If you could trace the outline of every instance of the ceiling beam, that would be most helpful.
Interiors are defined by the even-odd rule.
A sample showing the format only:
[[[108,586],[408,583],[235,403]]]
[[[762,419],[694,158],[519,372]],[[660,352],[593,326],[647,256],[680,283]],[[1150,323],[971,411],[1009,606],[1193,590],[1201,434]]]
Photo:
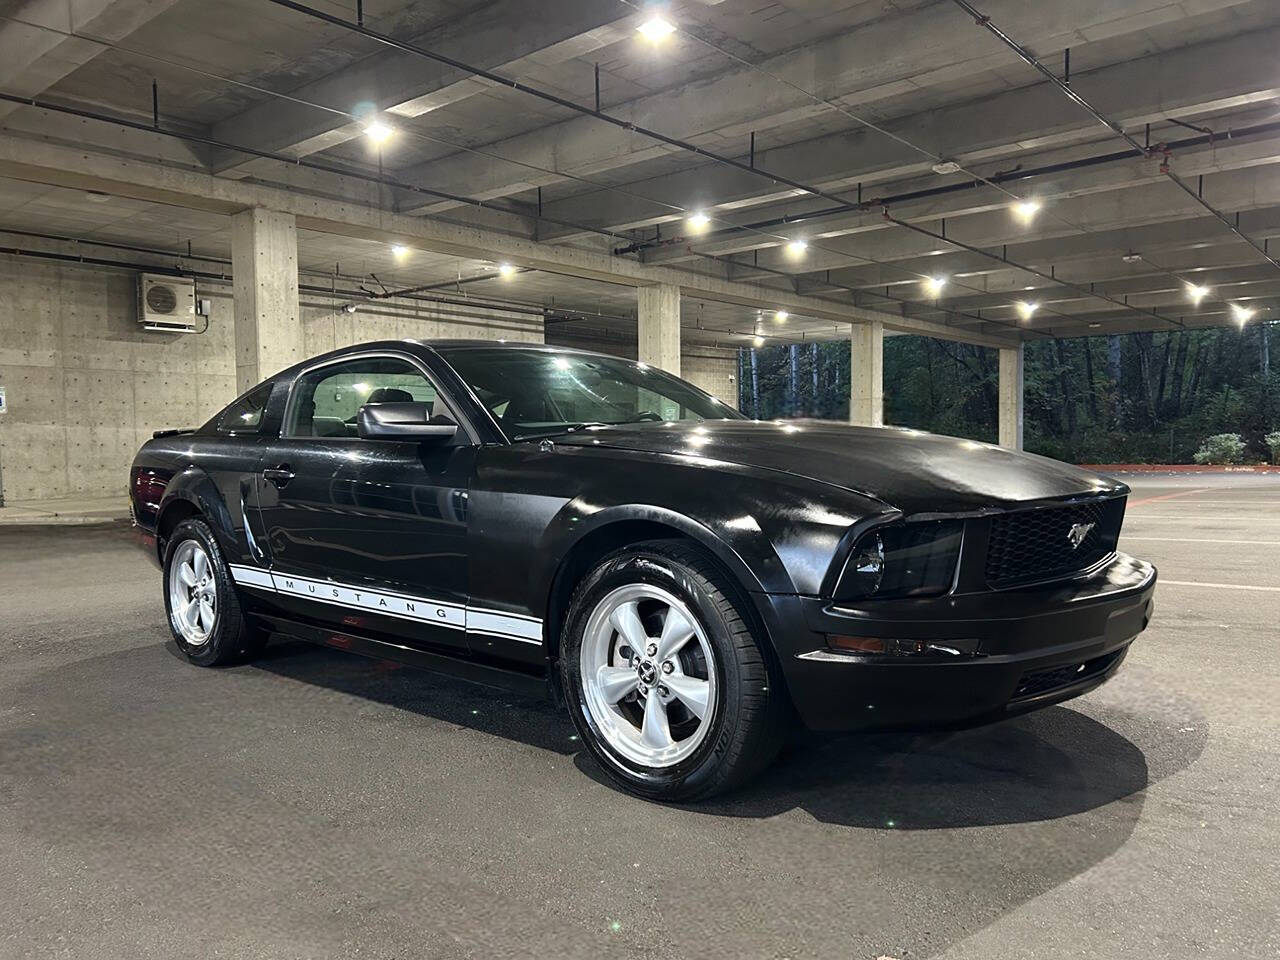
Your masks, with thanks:
[[[348,200],[219,177],[201,171],[163,166],[144,160],[91,153],[86,150],[0,135],[0,177],[99,192],[180,207],[230,215],[251,207],[265,207],[296,215],[298,228],[360,239],[404,243],[451,256],[503,261],[542,272],[637,287],[661,283],[677,285],[686,296],[753,309],[785,309],[796,315],[853,325],[879,319],[888,329],[956,339],[991,346],[1007,346],[1012,341],[992,332],[953,331],[950,326],[855,307],[847,302],[799,295],[669,267],[652,267],[609,254],[543,243],[468,226],[392,213],[367,202],[368,192],[361,184],[348,185]]]
[[[102,44],[66,35],[78,33],[112,42],[122,40],[172,6],[177,0],[27,0],[6,15],[11,19],[0,21],[0,90],[20,96],[35,96],[44,92],[104,51]],[[11,103],[0,103],[0,119],[21,108]]]
[[[1155,182],[1119,191],[1073,198],[1053,204],[1054,217],[1044,210],[1031,225],[1017,223],[1009,210],[1002,208],[947,222],[946,232],[948,239],[993,251],[998,257],[1002,245],[1072,237],[1078,234],[1202,218],[1205,209],[1170,183]],[[794,259],[783,249],[760,249],[758,259],[760,269],[785,271],[797,276],[818,274],[868,260],[891,262],[944,255],[955,248],[947,243],[901,228],[826,238],[812,245],[802,259]],[[1280,165],[1274,164],[1205,176],[1204,195],[1215,207],[1233,213],[1280,205]],[[753,265],[745,262],[734,276],[753,279]],[[905,265],[895,279],[901,279],[908,269]],[[937,223],[927,226],[936,233],[940,229]],[[645,257],[646,263],[659,258]]]
[[[1045,175],[1026,184],[1013,183],[1014,194],[1031,195],[1049,206],[1042,216],[1050,226],[1063,201],[1167,182],[1160,165],[1167,159],[1170,168],[1187,178],[1280,163],[1280,129],[1261,137],[1236,139],[1177,151],[1168,157],[1128,158]],[[878,205],[866,210],[808,215],[793,206],[787,218],[794,224],[755,229],[723,229],[702,237],[673,240],[644,252],[645,262],[675,262],[696,259],[699,254],[725,255],[781,246],[790,235],[828,245],[831,238],[896,229],[885,219]],[[1009,209],[1011,197],[995,188],[982,186],[922,199],[888,204],[895,219],[925,224],[946,218],[949,228],[963,223],[962,218]],[[1107,151],[1091,145],[1023,160],[1023,167],[1032,168],[1086,159]],[[938,176],[931,179],[884,185],[884,195],[907,194],[941,185]],[[1015,221],[1009,220],[1009,237],[1016,239],[1023,230]]]
[[[1273,68],[1274,51],[1280,48],[1280,27],[1167,51],[1074,75],[1071,83],[1129,128],[1139,129],[1146,123],[1239,109],[1280,98],[1280,77]],[[890,132],[969,166],[1017,156],[1022,163],[1025,152],[1060,147],[1098,138],[1098,125],[1085,114],[1062,107],[1060,92],[1045,82],[977,100],[915,114],[883,124]],[[671,208],[699,208],[731,219],[761,206],[795,199],[796,190],[774,186],[756,176],[712,163],[627,184],[628,193],[594,189],[545,204],[547,214],[569,221],[598,224],[614,230],[639,228],[681,219]],[[879,132],[861,128],[757,152],[756,165],[832,192],[855,190],[861,182],[868,197],[889,192],[884,182],[930,173],[931,161]],[[548,238],[573,239],[572,231],[559,231]]]
[[[747,139],[750,132],[764,130],[831,111],[802,91],[808,90],[823,98],[837,98],[849,108],[981,73],[1013,60],[1013,56],[978,30],[965,29],[967,18],[948,5],[933,5],[871,23],[854,30],[764,60],[757,69],[742,66],[609,109],[610,115],[679,138]],[[459,154],[407,168],[404,175],[487,200],[559,181],[570,175],[590,175],[670,154],[675,148],[638,133],[619,137],[617,128],[591,117],[579,117],[492,144],[489,151],[556,172],[537,175],[502,160]],[[1039,49],[1054,50],[1078,44],[1083,36],[1095,41],[1128,33],[1171,15],[1168,0],[1116,0],[1082,9],[1072,4],[1028,4],[1020,0],[991,0],[989,13]],[[1181,13],[1204,13],[1237,5],[1245,0],[1183,0]],[[425,212],[446,209],[448,204],[424,203],[418,208]]]
[[[293,100],[270,99],[213,125],[213,137],[264,150],[303,157],[361,137],[362,125],[332,111],[351,115],[363,102],[398,117],[414,119],[492,88],[492,84],[457,69],[396,51],[381,49],[364,59],[289,92]],[[619,18],[626,8],[593,0],[557,0],[540,8],[537,17],[530,17],[528,0],[497,0],[410,41],[415,44],[437,48],[478,67],[520,76],[537,69],[585,55],[630,36],[629,19]],[[268,162],[225,151],[214,158],[214,171],[232,177],[248,176]],[[303,106],[298,100],[333,109]]]

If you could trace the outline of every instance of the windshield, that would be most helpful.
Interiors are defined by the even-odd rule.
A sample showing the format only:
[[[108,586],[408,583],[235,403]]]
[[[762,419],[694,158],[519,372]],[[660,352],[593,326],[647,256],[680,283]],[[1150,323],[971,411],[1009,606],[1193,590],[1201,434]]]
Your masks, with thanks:
[[[656,368],[617,358],[570,352],[553,352],[507,348],[442,348],[436,349],[471,388],[512,441],[563,432],[588,426],[658,421],[725,419],[741,419],[741,415],[727,404]]]

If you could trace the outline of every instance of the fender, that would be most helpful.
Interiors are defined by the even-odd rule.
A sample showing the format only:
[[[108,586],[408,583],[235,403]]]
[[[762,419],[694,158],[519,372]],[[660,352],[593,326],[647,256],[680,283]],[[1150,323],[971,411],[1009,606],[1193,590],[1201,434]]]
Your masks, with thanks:
[[[545,530],[539,542],[538,555],[548,560],[536,570],[530,580],[529,609],[541,610],[546,608],[554,580],[565,559],[579,543],[592,534],[608,526],[628,521],[643,521],[661,524],[676,530],[708,549],[729,571],[743,588],[751,592],[769,592],[757,571],[764,572],[773,586],[782,585],[785,573],[775,552],[762,533],[733,542],[727,541],[706,525],[674,510],[645,503],[623,503],[601,509],[579,497],[566,503]]]
[[[156,527],[158,532],[167,513],[177,502],[187,502],[195,507],[212,529],[224,553],[231,558],[243,553],[239,546],[239,532],[219,489],[210,476],[200,468],[190,466],[173,476],[167,486],[158,511]],[[163,550],[163,545],[157,537],[157,552]]]

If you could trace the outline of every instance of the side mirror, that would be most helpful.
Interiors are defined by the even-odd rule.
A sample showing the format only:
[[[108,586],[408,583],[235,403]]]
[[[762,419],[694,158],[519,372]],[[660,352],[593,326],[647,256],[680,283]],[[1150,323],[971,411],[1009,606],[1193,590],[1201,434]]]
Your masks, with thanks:
[[[357,419],[358,434],[361,438],[411,441],[416,440],[442,442],[456,435],[458,425],[444,416],[432,418],[427,404],[423,402],[388,402],[367,404],[359,408]]]

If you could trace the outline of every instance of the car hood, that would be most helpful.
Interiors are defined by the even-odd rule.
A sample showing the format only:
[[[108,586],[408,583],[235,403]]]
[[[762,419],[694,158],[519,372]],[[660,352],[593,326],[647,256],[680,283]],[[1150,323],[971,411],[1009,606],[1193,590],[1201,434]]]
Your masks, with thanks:
[[[1118,481],[1060,462],[984,443],[901,428],[870,428],[813,420],[771,421],[720,420],[649,423],[594,427],[552,438],[558,444],[694,457],[781,472],[840,487],[876,499],[909,515],[1006,509],[1039,501],[1086,496],[1105,496],[1126,493],[1128,488]]]

